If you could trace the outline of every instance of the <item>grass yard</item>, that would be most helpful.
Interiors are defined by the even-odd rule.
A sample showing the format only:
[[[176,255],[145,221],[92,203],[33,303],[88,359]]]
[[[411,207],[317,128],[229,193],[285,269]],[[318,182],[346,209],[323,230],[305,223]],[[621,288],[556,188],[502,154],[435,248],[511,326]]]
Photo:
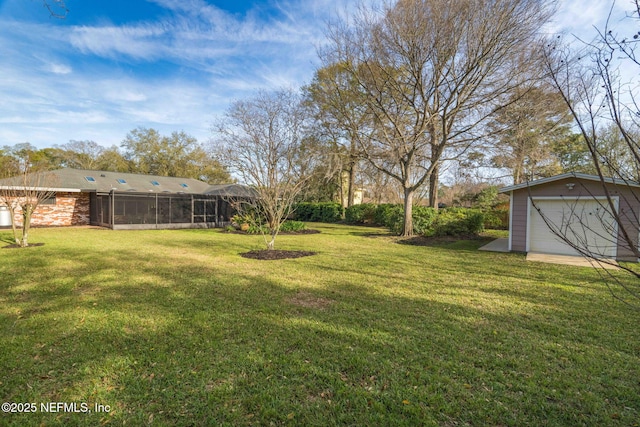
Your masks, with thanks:
[[[640,311],[614,300],[593,269],[526,262],[523,255],[479,252],[480,241],[450,242],[435,246],[400,245],[377,229],[317,224],[322,234],[278,237],[277,248],[316,251],[316,256],[276,261],[255,261],[237,254],[262,247],[261,237],[221,233],[217,230],[117,231],[94,229],[36,229],[30,239],[46,245],[22,249],[0,249],[0,396],[3,402],[36,403],[36,413],[2,413],[0,425],[26,426],[167,425],[261,425],[618,426],[640,426]],[[76,403],[78,412],[88,408],[90,413],[67,412],[55,402]],[[10,233],[0,231],[0,238],[7,240]],[[103,412],[95,412],[96,404],[103,405]]]

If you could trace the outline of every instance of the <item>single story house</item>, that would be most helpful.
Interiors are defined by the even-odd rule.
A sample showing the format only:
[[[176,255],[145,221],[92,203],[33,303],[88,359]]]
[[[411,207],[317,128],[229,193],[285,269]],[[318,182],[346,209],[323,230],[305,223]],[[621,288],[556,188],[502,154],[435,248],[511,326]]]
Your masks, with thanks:
[[[508,250],[519,252],[534,252],[565,255],[580,255],[574,246],[586,249],[597,257],[639,262],[626,239],[622,237],[625,233],[629,236],[633,246],[637,248],[640,228],[640,184],[606,177],[604,185],[598,176],[576,173],[568,173],[502,188],[498,192],[510,194],[510,212]],[[613,202],[613,211],[607,199],[607,192]],[[567,237],[569,243],[560,238],[558,234]],[[619,221],[614,220],[614,213],[619,217]]]
[[[43,173],[42,188],[52,192],[52,196],[39,205],[32,217],[32,226],[55,226],[94,225],[117,229],[209,228],[227,225],[235,213],[232,200],[255,197],[250,188],[236,184],[212,185],[195,179],[103,171],[70,169],[66,168]],[[0,188],[19,188],[18,180],[10,179],[0,180]],[[2,206],[5,210],[5,215],[0,215],[0,226],[7,226],[6,207]],[[15,219],[17,224],[22,222],[18,212]]]

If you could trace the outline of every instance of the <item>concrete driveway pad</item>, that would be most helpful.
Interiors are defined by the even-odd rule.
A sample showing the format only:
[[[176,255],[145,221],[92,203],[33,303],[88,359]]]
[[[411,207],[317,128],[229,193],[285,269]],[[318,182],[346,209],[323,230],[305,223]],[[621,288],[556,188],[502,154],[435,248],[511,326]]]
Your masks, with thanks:
[[[595,267],[609,269],[618,269],[617,262],[613,259],[604,259],[600,262],[580,256],[559,255],[529,252],[526,258],[527,261],[532,261],[559,264],[588,267]]]

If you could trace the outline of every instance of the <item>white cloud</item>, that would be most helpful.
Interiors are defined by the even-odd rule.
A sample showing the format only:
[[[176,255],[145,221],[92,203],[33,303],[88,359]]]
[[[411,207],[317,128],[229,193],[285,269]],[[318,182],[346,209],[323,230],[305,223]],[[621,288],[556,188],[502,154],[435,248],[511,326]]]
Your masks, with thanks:
[[[65,63],[56,60],[52,60],[41,57],[36,53],[33,57],[39,60],[42,64],[41,68],[45,71],[49,73],[58,74],[69,74],[73,72],[73,70],[71,66]]]
[[[129,102],[138,103],[146,101],[148,99],[147,95],[140,90],[135,84],[133,88],[127,89],[123,89],[120,81],[114,84],[115,87],[107,89],[104,93],[104,97],[109,100],[117,102]]]
[[[550,26],[550,32],[557,33],[566,33],[579,38],[584,41],[591,41],[596,35],[595,28],[602,29],[611,13],[611,24],[614,26],[626,25],[625,18],[632,3],[618,0],[614,5],[612,1],[600,0],[586,0],[582,1],[566,0],[562,0],[559,4],[559,9]]]
[[[158,41],[166,34],[166,30],[160,26],[145,24],[146,25],[117,27],[113,26],[95,27],[84,26],[73,28],[70,37],[70,44],[84,53],[110,58],[119,55],[126,55],[138,59],[150,60],[160,56],[162,52],[161,45]]]
[[[72,73],[72,69],[70,66],[63,64],[56,63],[53,63],[49,64],[49,71],[55,74],[68,74]]]

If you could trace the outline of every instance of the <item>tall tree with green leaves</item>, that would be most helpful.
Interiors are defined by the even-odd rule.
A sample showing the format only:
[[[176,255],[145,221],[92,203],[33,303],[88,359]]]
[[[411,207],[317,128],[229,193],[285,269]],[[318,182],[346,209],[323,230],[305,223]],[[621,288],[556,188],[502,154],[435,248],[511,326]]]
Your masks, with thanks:
[[[560,138],[554,141],[552,145],[552,151],[563,172],[569,172],[591,174],[595,174],[596,172],[591,160],[587,145],[580,133],[570,133],[564,138]]]
[[[366,111],[366,104],[359,91],[357,82],[349,73],[346,64],[337,63],[328,65],[317,70],[312,83],[303,88],[306,99],[306,103],[311,109],[318,124],[317,128],[321,139],[326,141],[327,150],[334,153],[342,165],[336,170],[336,179],[342,189],[343,172],[346,172],[347,190],[347,197],[340,197],[346,202],[345,207],[353,206],[356,187],[356,178],[359,165],[363,158],[358,141],[366,136],[366,129],[372,128],[368,122],[371,118]]]
[[[105,148],[94,141],[88,140],[71,140],[70,142],[59,147],[63,152],[64,162],[66,167],[77,169],[81,169],[94,170],[98,169],[98,161],[100,157],[104,152]]]
[[[232,181],[228,171],[199,144],[196,139],[184,132],[174,132],[169,136],[163,136],[156,129],[138,128],[131,131],[122,142],[125,158],[129,163],[131,172],[165,176],[192,178],[199,179],[211,183],[227,183]]]
[[[101,170],[117,172],[128,172],[132,171],[131,165],[116,145],[103,149],[97,158],[95,164],[96,170]]]
[[[514,184],[554,175],[562,171],[553,150],[557,141],[566,139],[570,133],[570,116],[569,111],[561,96],[550,88],[537,86],[515,91],[511,97],[511,102],[503,108],[497,111],[490,125],[496,137],[495,153],[492,159],[494,166],[507,169],[511,171]]]
[[[40,149],[27,142],[3,147],[4,156],[12,157],[14,165],[24,162],[28,162],[30,171],[40,171],[58,169],[65,166],[64,154],[64,150],[55,147],[51,148],[46,148]],[[23,169],[19,168],[14,170],[16,175],[21,173]]]

